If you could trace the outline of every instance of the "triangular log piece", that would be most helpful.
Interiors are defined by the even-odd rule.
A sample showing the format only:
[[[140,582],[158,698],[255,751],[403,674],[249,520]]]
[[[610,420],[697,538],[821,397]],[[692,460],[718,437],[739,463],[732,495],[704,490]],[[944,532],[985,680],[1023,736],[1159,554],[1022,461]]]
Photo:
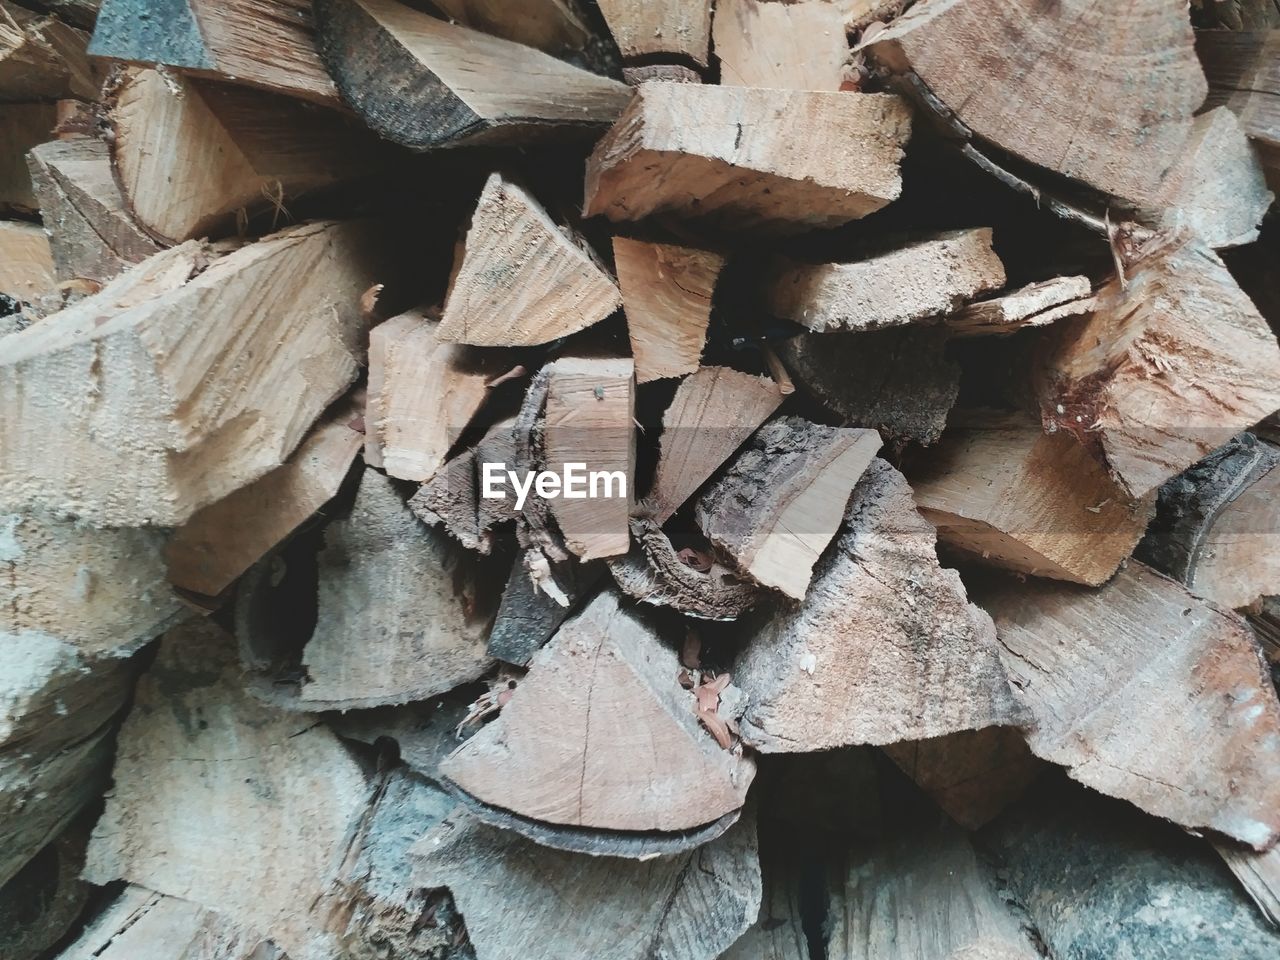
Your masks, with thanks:
[[[1112,279],[1100,289],[1093,314],[1053,326],[1043,357],[1041,411],[1047,429],[1069,431],[1097,455],[1132,497],[1141,497],[1280,407],[1280,350],[1274,334],[1219,258],[1188,232],[1155,235],[1124,260],[1124,279]]]
[[[313,907],[329,889],[354,816],[366,803],[368,790],[359,764],[329,730],[310,716],[284,713],[256,702],[246,692],[232,642],[211,623],[197,622],[166,634],[153,665],[138,683],[135,705],[121,732],[114,774],[114,789],[91,842],[84,876],[97,884],[123,879],[218,912],[280,944],[293,960],[319,960],[335,955],[335,939],[315,922]]]
[[[960,365],[946,355],[948,337],[944,329],[907,327],[862,333],[804,334],[782,342],[779,355],[802,388],[843,420],[845,425],[876,429],[889,441],[912,441],[926,446],[939,440],[959,391]]]
[[[1273,927],[1280,928],[1280,847],[1273,846],[1269,851],[1259,853],[1226,841],[1216,841],[1213,846],[1262,914]]]
[[[545,468],[565,479],[558,494],[541,489],[541,476],[534,492],[550,501],[550,509],[570,551],[583,560],[621,556],[631,547],[628,520],[634,497],[635,460],[634,361],[627,359],[565,357],[551,363],[545,411]]]
[[[943,321],[955,337],[988,336],[1006,336],[1025,328],[1045,326],[1063,318],[1088,312],[1094,307],[1089,278],[1084,276],[1069,276],[1033,283],[1014,291],[985,300],[975,301],[944,317]]]
[[[1272,189],[1280,189],[1280,52],[1280,30],[1202,30],[1196,32],[1196,47],[1209,84],[1208,106],[1224,105],[1238,116],[1246,133],[1254,142]]]
[[[694,695],[680,687],[677,655],[645,620],[621,603],[616,592],[605,592],[562,626],[550,643],[531,658],[530,670],[498,718],[472,737],[441,765],[442,773],[473,798],[546,823],[622,831],[680,831],[702,826],[740,808],[755,771],[754,761],[721,748],[697,720]]]
[[[552,565],[552,575],[564,595],[565,603],[560,602],[535,584],[523,562],[517,560],[512,569],[488,639],[488,652],[493,658],[524,667],[537,651],[551,638],[582,599],[588,595],[603,577],[606,569],[603,563],[576,564],[568,561]]]
[[[765,377],[751,375],[726,367],[704,367],[682,381],[664,415],[659,458],[653,483],[644,506],[658,526],[664,524],[780,405],[783,397],[776,383]]]
[[[377,141],[348,118],[286,97],[222,83],[162,74],[152,69],[130,68],[111,92],[109,116],[114,168],[131,213],[143,229],[165,244],[215,233],[231,233],[241,210],[250,214],[272,212],[273,218],[288,220],[288,207],[303,194],[377,172],[385,155]]]
[[[1141,0],[1119,12],[1084,0],[1062,0],[1047,19],[1034,0],[930,0],[918,4],[868,42],[873,56],[893,72],[913,71],[927,87],[971,132],[1028,161],[1088,184],[1105,193],[1136,200],[1151,195],[1189,136],[1193,113],[1200,107],[1208,89],[1195,55],[1191,25],[1184,9],[1155,0]],[[1091,96],[1077,96],[1077,77],[1091,77]],[[1079,57],[1061,58],[1063,49],[1080,49]]]
[[[853,94],[668,83],[645,83],[610,132],[597,145],[587,164],[585,207],[587,215],[605,214],[611,220],[637,220],[662,212],[707,221],[728,229],[758,227],[791,232],[838,225],[867,216],[897,198],[901,191],[899,164],[910,132],[911,112],[905,101],[889,94]],[[808,145],[802,152],[781,147],[798,141]]]
[[[993,726],[971,731],[964,731],[936,738],[885,745],[880,749],[955,821],[968,830],[976,830],[992,820],[1025,792],[1027,787],[1048,767],[1031,753],[1021,732],[1017,728]]]
[[[67,98],[95,100],[99,94],[100,80],[86,54],[88,34],[65,23],[53,15],[37,13],[10,0],[0,0],[0,102],[55,100]]]
[[[631,91],[623,83],[582,70],[533,48],[479,32],[422,13],[394,0],[319,0],[315,5],[321,54],[345,101],[381,136],[410,149],[423,150],[463,143],[517,143],[554,136],[579,138],[614,121],[630,99]]]
[[[607,957],[612,960],[715,960],[755,921],[761,902],[762,886],[754,817],[746,817],[719,838],[688,854],[636,862],[552,850],[480,823],[463,812],[448,818],[412,848],[413,875],[418,886],[449,887],[480,960],[562,960],[567,957]]]
[[[881,744],[928,738],[963,730],[1018,722],[1023,716],[1009,688],[990,618],[969,602],[957,573],[938,566],[933,528],[916,512],[907,482],[893,467],[874,459],[854,490],[837,543],[819,562],[804,605],[776,611],[762,621],[733,668],[734,681],[749,697],[741,728],[745,742],[765,752],[801,752],[862,743]]]
[[[937,528],[940,542],[982,562],[1030,574],[1095,585],[1105,582],[1141,540],[1152,511],[1152,496],[1132,502],[1074,439],[1061,433],[1045,435],[1037,421],[1028,416],[992,412],[973,416],[952,427],[910,478],[920,512]]]
[[[102,0],[89,50],[95,56],[179,68],[188,73],[238,83],[332,107],[342,106],[336,89],[317,53],[310,2],[303,0],[168,0],[159,4],[149,0]]]
[[[845,79],[845,68],[851,56],[844,23],[848,5],[816,0],[779,4],[762,0],[718,0],[713,25],[714,46],[720,67],[720,82],[725,85],[782,89],[838,91]]]
[[[930,320],[953,311],[977,295],[998,289],[1005,284],[1004,266],[991,248],[992,231],[988,228],[947,232],[853,262],[807,264],[784,258],[777,263],[766,281],[765,301],[772,314],[797,322],[815,332],[871,330]]]
[[[650,0],[644,3],[636,3],[631,0],[600,0],[601,11],[624,59],[631,60],[662,59],[688,63],[703,67],[707,66],[712,24],[712,0]]]
[[[40,225],[19,221],[0,220],[0,294],[22,302],[30,302],[53,292],[55,285],[55,269],[49,236]]]
[[[831,427],[812,423],[795,416],[773,421],[760,429],[723,475],[699,499],[695,515],[702,532],[719,551],[728,556],[737,571],[761,585],[803,601],[812,576],[813,567],[840,526],[852,490],[881,447],[880,436],[873,430]]]
[[[6,452],[0,467],[0,504],[40,503],[102,525],[182,524],[196,511],[279,467],[295,449],[314,419],[347,388],[357,374],[358,300],[378,267],[388,268],[382,236],[373,224],[321,222],[298,227],[248,245],[196,273],[206,260],[196,243],[159,254],[127,271],[100,292],[13,336],[0,360],[0,441]],[[219,323],[206,322],[215,308]]]
[[[1183,586],[1132,560],[1107,585],[1097,590],[1046,581],[1002,581],[981,592],[979,600],[995,619],[1006,666],[1017,695],[1033,717],[1027,743],[1039,757],[1068,768],[1073,779],[1193,830],[1212,830],[1265,850],[1280,833],[1280,707],[1249,627],[1236,615],[1191,596]]]
[[[363,474],[351,516],[333,521],[324,532],[325,547],[319,555],[319,604],[316,628],[302,653],[305,678],[299,691],[299,707],[317,709],[363,707],[425,699],[480,677],[492,664],[486,652],[487,634],[498,602],[497,586],[472,554],[455,545],[445,534],[425,527],[411,513],[389,479],[368,467]]]
[[[1229,608],[1248,608],[1265,597],[1280,594],[1280,558],[1275,549],[1275,535],[1280,531],[1280,448],[1244,432],[1161,487],[1156,516],[1136,556],[1186,585],[1194,594]]]
[[[128,884],[75,941],[57,956],[58,960],[172,960],[176,957],[213,958],[220,960],[289,960],[285,952],[260,934],[241,927],[229,916],[205,908],[194,902],[156,893],[136,884]]]
[[[49,235],[56,275],[59,280],[85,279],[103,284],[159,250],[158,245],[138,227],[125,207],[123,196],[111,168],[109,147],[98,139],[79,138],[47,142],[36,147],[28,155],[33,184],[45,222],[57,225]]]
[[[979,861],[968,835],[951,825],[886,842],[866,852],[853,852],[832,887],[828,907],[830,922],[825,955],[832,960],[959,960],[963,958],[990,960],[1038,960],[1042,955],[1020,916],[999,893],[997,877]]]
[[[249,485],[198,511],[175,532],[165,549],[170,583],[205,597],[218,597],[244,572],[330,501],[338,492],[364,442],[364,435],[354,426],[359,415],[354,399],[344,399],[318,422],[286,462]]]
[[[596,39],[583,18],[582,0],[469,0],[436,0],[434,6],[450,19],[464,26],[571,59],[567,54],[580,53]]]
[[[472,217],[444,308],[439,337],[444,341],[484,346],[528,346],[546,343],[580,331],[606,318],[623,304],[617,286],[585,242],[568,228],[560,227],[527,191],[496,173],[489,176]]]
[[[12,211],[20,213],[33,213],[39,209],[26,160],[26,153],[37,145],[53,138],[53,130],[57,123],[57,108],[55,103],[0,103],[0,211]]]
[[[715,285],[726,259],[718,253],[668,244],[650,243],[615,236],[613,243],[614,259],[639,383],[691,374],[698,370],[709,324]]]
[[[495,528],[516,518],[513,497],[498,499],[483,496],[483,463],[499,464],[499,469],[514,468],[515,455],[514,418],[507,418],[494,424],[475,445],[458,454],[438,469],[419,489],[409,501],[409,507],[424,524],[440,527],[467,549],[487,555],[493,550]]]

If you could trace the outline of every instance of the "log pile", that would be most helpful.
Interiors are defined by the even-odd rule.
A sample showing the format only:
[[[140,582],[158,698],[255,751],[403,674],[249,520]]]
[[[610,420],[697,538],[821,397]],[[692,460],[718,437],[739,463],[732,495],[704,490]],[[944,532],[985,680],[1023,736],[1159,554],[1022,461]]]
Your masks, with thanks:
[[[1109,957],[1265,960],[1280,949],[1280,230],[1270,209],[1280,174],[1280,13],[1267,1],[884,0],[0,0],[0,960],[1065,960]]]

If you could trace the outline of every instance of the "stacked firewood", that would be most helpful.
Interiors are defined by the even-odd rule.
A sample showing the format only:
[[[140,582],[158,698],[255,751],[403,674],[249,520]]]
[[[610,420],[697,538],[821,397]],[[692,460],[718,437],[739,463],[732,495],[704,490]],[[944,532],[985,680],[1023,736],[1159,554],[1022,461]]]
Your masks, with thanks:
[[[0,0],[0,960],[565,960],[905,960],[1160,957],[1261,960],[1280,952],[1280,419],[1278,235],[1267,214],[1280,180],[1280,14],[1271,2],[941,0]]]

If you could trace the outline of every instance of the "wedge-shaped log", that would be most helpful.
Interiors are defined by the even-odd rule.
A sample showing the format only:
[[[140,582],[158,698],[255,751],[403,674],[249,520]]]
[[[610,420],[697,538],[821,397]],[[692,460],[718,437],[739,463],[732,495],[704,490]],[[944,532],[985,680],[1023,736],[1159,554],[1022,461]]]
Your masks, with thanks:
[[[893,95],[834,93],[668,83],[645,83],[609,133],[597,145],[587,164],[585,203],[587,215],[603,214],[612,220],[634,220],[667,212],[729,228],[762,227],[791,232],[839,225],[866,216],[897,198],[901,190],[899,165],[910,130],[910,108]],[[801,152],[792,148],[798,141],[809,145]]]
[[[316,51],[311,5],[307,0],[174,0],[159,5],[143,0],[104,0],[98,14],[89,51],[95,56],[178,68],[190,74],[235,82],[333,107],[342,105],[337,92]]]
[[[813,567],[840,526],[850,494],[882,445],[876,431],[818,425],[795,416],[775,420],[759,430],[725,474],[701,496],[696,509],[697,524],[713,545],[730,558],[739,572],[763,586],[773,588],[794,599],[803,600],[810,583]]]
[[[742,724],[743,740],[765,752],[802,752],[860,743],[881,744],[932,737],[967,729],[1015,723],[1023,716],[1009,688],[989,617],[969,602],[956,572],[938,566],[933,528],[916,512],[906,480],[886,462],[873,460],[848,502],[844,529],[833,549],[819,561],[804,605],[777,611],[762,621],[734,667],[734,680],[750,698]]]
[[[677,655],[645,620],[626,607],[615,592],[604,592],[562,626],[550,643],[531,658],[530,671],[497,720],[480,730],[441,765],[441,772],[475,799],[550,824],[624,831],[681,831],[702,826],[740,809],[756,768],[752,760],[722,749],[696,718],[693,695],[679,686]]]
[[[380,235],[373,225],[318,223],[287,230],[222,258],[195,276],[204,255],[196,243],[161,253],[135,267],[95,295],[13,336],[0,362],[0,440],[7,450],[0,468],[0,504],[40,504],[105,525],[182,524],[198,509],[261,477],[287,459],[319,413],[344,391],[357,374],[358,297],[373,281],[372,271],[383,263]]]
[[[720,66],[720,82],[725,85],[787,89],[840,91],[850,53],[844,27],[848,5],[830,3],[825,0],[803,0],[793,3],[778,4],[764,0],[718,0],[713,25],[714,47]]]
[[[1196,48],[1209,84],[1208,106],[1224,105],[1238,116],[1246,133],[1254,143],[1264,166],[1269,184],[1275,189],[1280,188],[1280,30],[1233,30],[1196,31]]]
[[[481,346],[525,346],[545,343],[580,331],[612,314],[622,303],[617,286],[582,239],[556,223],[527,191],[496,173],[488,178],[472,218],[438,331],[441,340]]]
[[[1280,704],[1248,627],[1238,616],[1191,596],[1184,587],[1134,560],[1098,591],[1045,581],[1001,582],[978,596],[995,620],[1005,663],[1018,697],[1034,719],[1027,743],[1039,757],[1067,767],[1072,777],[1098,791],[1130,801],[1142,809],[1195,830],[1212,830],[1265,850],[1280,832]]]
[[[776,315],[794,321],[814,331],[869,330],[924,321],[952,311],[979,294],[1003,287],[1006,278],[1002,263],[992,249],[990,228],[948,232],[857,261],[841,263],[805,264],[783,258],[766,281],[765,305]]]
[[[747,818],[697,851],[641,863],[545,849],[515,835],[481,824],[465,814],[454,814],[429,833],[411,850],[416,884],[429,887],[448,886],[463,916],[477,956],[489,960],[557,960],[564,957],[608,957],[612,960],[715,960],[751,925],[760,907],[762,885],[753,818]]]
[[[533,48],[482,33],[421,13],[395,0],[319,0],[315,5],[321,54],[344,99],[380,136],[412,149],[424,150],[461,143],[512,143],[550,136],[583,135],[613,122],[625,106],[632,92],[624,84],[580,69]]]
[[[711,314],[712,297],[717,280],[726,260],[718,253],[668,244],[650,243],[615,236],[613,243],[614,257],[636,370],[638,383],[690,374],[698,370]]]
[[[701,66],[707,66],[711,38],[712,0],[656,0],[639,4],[624,0],[601,0],[600,8],[622,55],[626,60],[653,59],[676,62],[689,62]]]
[[[1045,326],[1063,318],[1089,312],[1094,306],[1089,278],[1084,276],[1069,276],[1033,283],[1014,291],[985,300],[975,301],[944,317],[943,321],[955,337],[1010,335],[1024,328]]]
[[[48,235],[41,226],[21,221],[0,221],[0,293],[17,301],[30,301],[53,291],[55,284],[53,256]]]
[[[1131,553],[1146,529],[1154,499],[1150,496],[1136,502],[1129,499],[1075,440],[1063,434],[1044,435],[1039,423],[1027,416],[995,414],[971,417],[950,430],[911,478],[919,511],[937,528],[940,542],[983,562],[1034,575],[1094,585],[1104,583]]]
[[[52,100],[71,98],[95,100],[101,85],[85,52],[89,37],[85,32],[68,25],[53,15],[37,13],[9,0],[0,1],[0,102]]]
[[[1040,406],[1046,429],[1070,431],[1098,457],[1131,496],[1139,498],[1280,407],[1280,348],[1272,331],[1218,257],[1187,231],[1152,237],[1125,260],[1125,279],[1111,279],[1099,292],[1094,313],[1054,326],[1045,354]]]

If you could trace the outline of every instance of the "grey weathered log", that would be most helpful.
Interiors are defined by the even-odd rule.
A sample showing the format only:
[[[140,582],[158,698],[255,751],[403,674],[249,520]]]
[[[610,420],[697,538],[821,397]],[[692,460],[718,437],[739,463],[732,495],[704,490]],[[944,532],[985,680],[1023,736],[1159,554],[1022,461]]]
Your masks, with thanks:
[[[603,577],[606,571],[605,563],[598,561],[581,564],[570,561],[554,564],[551,572],[567,601],[564,605],[536,586],[522,561],[518,560],[512,568],[488,638],[488,652],[491,657],[520,666],[527,665],[532,657],[554,634],[565,620]]]

